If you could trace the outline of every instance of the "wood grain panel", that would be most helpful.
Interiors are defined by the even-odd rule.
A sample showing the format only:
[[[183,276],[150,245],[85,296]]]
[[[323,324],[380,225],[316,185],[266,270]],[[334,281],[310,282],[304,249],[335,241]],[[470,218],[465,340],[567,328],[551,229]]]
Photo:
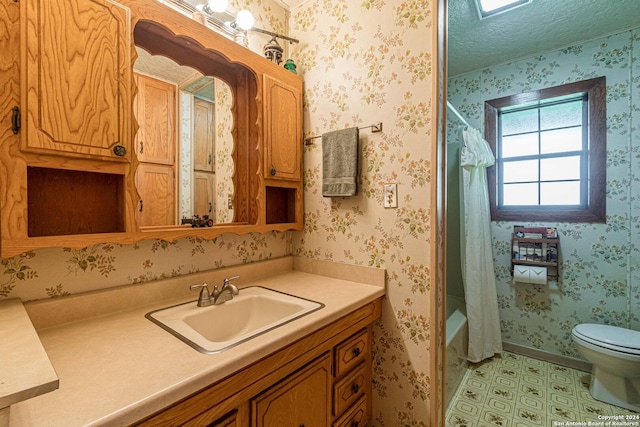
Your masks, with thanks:
[[[331,398],[329,381],[331,376],[331,354],[327,352],[320,358],[295,374],[272,387],[252,401],[252,427],[294,426],[317,427],[325,427],[329,425],[331,419],[329,405]]]
[[[138,94],[136,100],[136,116],[140,126],[136,141],[136,153],[139,161],[143,162],[169,165],[173,165],[175,161],[176,143],[177,137],[176,132],[177,108],[176,99],[177,89],[175,84],[169,83],[150,77],[138,74],[136,80],[138,87]]]
[[[174,170],[172,166],[158,165],[147,163],[142,163],[138,166],[137,177],[137,186],[141,201],[138,211],[138,224],[141,226],[155,226],[175,224],[175,187]]]
[[[26,2],[24,15],[25,65],[23,80],[26,120],[26,136],[23,140],[23,149],[39,152],[50,152],[84,156],[91,155],[127,161],[128,156],[121,158],[112,153],[112,147],[119,144],[131,149],[129,130],[131,119],[131,109],[129,92],[131,75],[130,46],[130,18],[128,10],[109,0],[36,0]]]
[[[214,172],[214,104],[210,102],[196,98],[194,101],[194,125],[193,129],[194,145],[193,157],[194,161],[194,169],[198,171]]]
[[[302,121],[301,116],[301,90],[296,87],[289,85],[265,74],[263,82],[264,88],[264,115],[265,153],[265,177],[272,178],[295,180],[301,180]]]

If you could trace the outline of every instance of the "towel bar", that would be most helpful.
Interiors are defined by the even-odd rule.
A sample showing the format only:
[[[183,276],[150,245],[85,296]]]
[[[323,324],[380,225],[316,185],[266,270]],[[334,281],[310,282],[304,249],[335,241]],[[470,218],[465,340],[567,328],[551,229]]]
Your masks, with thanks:
[[[371,132],[374,133],[381,132],[383,128],[382,122],[381,122],[367,126],[360,127],[357,129],[361,130],[369,128],[371,128]],[[318,136],[314,136],[305,138],[305,145],[310,145],[312,140],[322,137],[322,135],[316,135]]]

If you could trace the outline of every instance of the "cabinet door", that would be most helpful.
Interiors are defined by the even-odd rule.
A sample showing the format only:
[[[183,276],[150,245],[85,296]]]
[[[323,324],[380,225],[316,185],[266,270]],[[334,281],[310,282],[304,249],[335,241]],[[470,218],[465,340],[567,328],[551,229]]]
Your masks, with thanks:
[[[172,166],[157,165],[145,163],[138,166],[136,178],[136,183],[140,198],[137,215],[138,226],[149,226],[170,225],[175,224],[175,196],[174,171]]]
[[[267,75],[264,75],[263,87],[264,91],[264,125],[265,159],[265,177],[290,180],[301,180],[302,149],[302,93],[301,88],[288,85]]]
[[[215,220],[214,215],[214,175],[206,172],[194,172],[194,214],[201,216],[207,215],[211,218]]]
[[[196,98],[194,102],[194,169],[198,171],[203,171],[214,172],[214,104],[210,102]]]
[[[136,100],[136,116],[139,126],[136,142],[136,152],[139,160],[143,162],[170,165],[174,164],[176,145],[176,94],[177,90],[174,84],[165,82],[139,74],[135,76],[138,89],[138,94]]]
[[[22,73],[23,126],[22,150],[76,157],[99,157],[104,159],[129,160],[131,147],[131,34],[129,9],[109,0],[31,0],[22,2],[22,35],[25,49]]]
[[[252,427],[282,427],[286,426],[325,427],[331,425],[330,405],[331,399],[330,380],[331,360],[329,352],[317,359],[252,400],[251,404],[252,410]]]

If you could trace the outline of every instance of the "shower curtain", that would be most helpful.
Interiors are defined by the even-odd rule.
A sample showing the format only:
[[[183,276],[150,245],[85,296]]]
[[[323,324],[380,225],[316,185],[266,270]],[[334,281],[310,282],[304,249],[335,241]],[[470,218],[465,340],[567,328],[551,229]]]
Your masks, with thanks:
[[[463,218],[461,222],[461,245],[462,273],[465,291],[469,332],[468,361],[478,362],[502,352],[501,336],[491,241],[489,203],[486,173],[486,168],[496,162],[491,149],[479,131],[467,126],[463,131],[463,144],[460,151],[461,181],[461,207]]]

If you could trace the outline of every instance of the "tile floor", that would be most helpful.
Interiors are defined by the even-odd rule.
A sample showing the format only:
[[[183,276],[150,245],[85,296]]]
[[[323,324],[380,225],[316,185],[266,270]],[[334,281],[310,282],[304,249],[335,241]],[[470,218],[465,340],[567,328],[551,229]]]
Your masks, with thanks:
[[[491,426],[512,427],[579,425],[592,425],[603,421],[598,415],[639,415],[631,411],[606,404],[593,399],[588,390],[590,377],[588,373],[520,355],[504,352],[501,357],[494,357],[493,360],[471,365],[465,375],[449,406],[446,416],[446,427],[487,427]],[[630,425],[640,425],[640,420],[636,419]]]

